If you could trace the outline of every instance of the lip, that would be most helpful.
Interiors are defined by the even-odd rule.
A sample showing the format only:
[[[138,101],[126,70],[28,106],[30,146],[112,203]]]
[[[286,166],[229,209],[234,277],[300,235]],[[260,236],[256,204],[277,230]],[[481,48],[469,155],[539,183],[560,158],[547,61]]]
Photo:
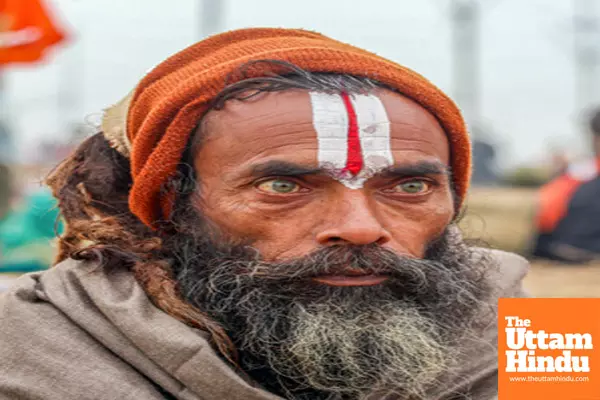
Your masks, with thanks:
[[[390,277],[387,275],[380,275],[370,274],[366,275],[322,275],[310,278],[315,282],[332,286],[372,286],[380,284],[386,281]]]

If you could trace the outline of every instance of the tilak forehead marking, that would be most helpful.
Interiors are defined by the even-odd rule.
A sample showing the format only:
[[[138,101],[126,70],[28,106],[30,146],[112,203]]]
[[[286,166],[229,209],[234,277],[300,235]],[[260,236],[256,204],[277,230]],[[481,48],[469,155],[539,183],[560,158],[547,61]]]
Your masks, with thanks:
[[[313,117],[313,124],[318,140],[318,158],[319,166],[332,170],[334,176],[339,182],[352,189],[359,189],[363,187],[365,181],[384,168],[393,165],[394,161],[391,150],[390,137],[390,123],[384,105],[377,96],[370,94],[341,95],[310,92]],[[356,166],[361,166],[359,171]]]

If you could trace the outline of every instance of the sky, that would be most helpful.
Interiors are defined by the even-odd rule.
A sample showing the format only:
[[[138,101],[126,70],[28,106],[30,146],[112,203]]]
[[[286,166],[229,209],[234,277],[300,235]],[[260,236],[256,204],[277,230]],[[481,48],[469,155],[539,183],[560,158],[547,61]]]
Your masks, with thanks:
[[[118,101],[153,67],[172,54],[203,38],[201,0],[46,0],[57,20],[70,33],[70,41],[51,51],[45,63],[32,66],[13,66],[3,71],[5,107],[10,117],[10,125],[17,134],[19,150],[24,156],[30,148],[29,144],[43,139],[64,137],[70,123],[98,124],[103,109]],[[488,137],[499,146],[501,165],[506,168],[543,159],[551,146],[573,152],[586,151],[587,139],[582,132],[582,119],[575,105],[572,12],[570,0],[482,0],[481,41],[481,114]],[[419,72],[449,94],[453,95],[449,9],[450,0],[310,0],[296,1],[274,0],[222,0],[223,13],[219,31],[256,26],[300,28],[318,31],[339,40],[367,49]]]

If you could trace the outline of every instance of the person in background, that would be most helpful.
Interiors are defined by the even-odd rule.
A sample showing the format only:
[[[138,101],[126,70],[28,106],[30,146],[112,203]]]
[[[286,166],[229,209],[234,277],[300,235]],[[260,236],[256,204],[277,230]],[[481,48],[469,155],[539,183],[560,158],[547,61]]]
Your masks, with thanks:
[[[0,273],[21,273],[41,270],[49,268],[55,256],[56,251],[53,241],[61,231],[62,225],[58,219],[59,213],[56,200],[52,195],[51,191],[46,187],[40,187],[23,195],[18,205],[10,208],[0,222]]]
[[[589,159],[576,162],[569,165],[566,171],[542,187],[539,192],[536,222],[537,234],[534,242],[533,256],[567,263],[582,263],[592,261],[600,258],[600,110],[597,110],[590,119],[589,126],[592,135],[593,157]]]
[[[15,185],[14,175],[6,164],[0,164],[0,273],[8,273],[15,274],[46,269],[50,266],[55,255],[55,249],[51,242],[62,229],[62,224],[58,220],[59,212],[56,199],[52,195],[51,191],[46,187],[39,187],[19,195]]]

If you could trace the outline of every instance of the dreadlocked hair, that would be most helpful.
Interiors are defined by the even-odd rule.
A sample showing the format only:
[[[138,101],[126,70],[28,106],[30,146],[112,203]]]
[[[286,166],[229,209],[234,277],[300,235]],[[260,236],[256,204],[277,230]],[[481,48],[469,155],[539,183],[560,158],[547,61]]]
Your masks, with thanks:
[[[153,303],[168,314],[193,327],[209,332],[212,341],[227,360],[234,364],[237,357],[235,347],[222,327],[198,309],[183,301],[171,271],[172,260],[164,248],[162,234],[151,230],[132,214],[128,207],[128,194],[132,183],[129,160],[113,149],[100,132],[86,140],[50,174],[46,181],[58,201],[65,227],[64,232],[59,239],[56,264],[68,258],[77,260],[94,261],[107,268],[126,268],[130,269]],[[181,185],[190,179],[179,174],[168,183],[170,187]]]

